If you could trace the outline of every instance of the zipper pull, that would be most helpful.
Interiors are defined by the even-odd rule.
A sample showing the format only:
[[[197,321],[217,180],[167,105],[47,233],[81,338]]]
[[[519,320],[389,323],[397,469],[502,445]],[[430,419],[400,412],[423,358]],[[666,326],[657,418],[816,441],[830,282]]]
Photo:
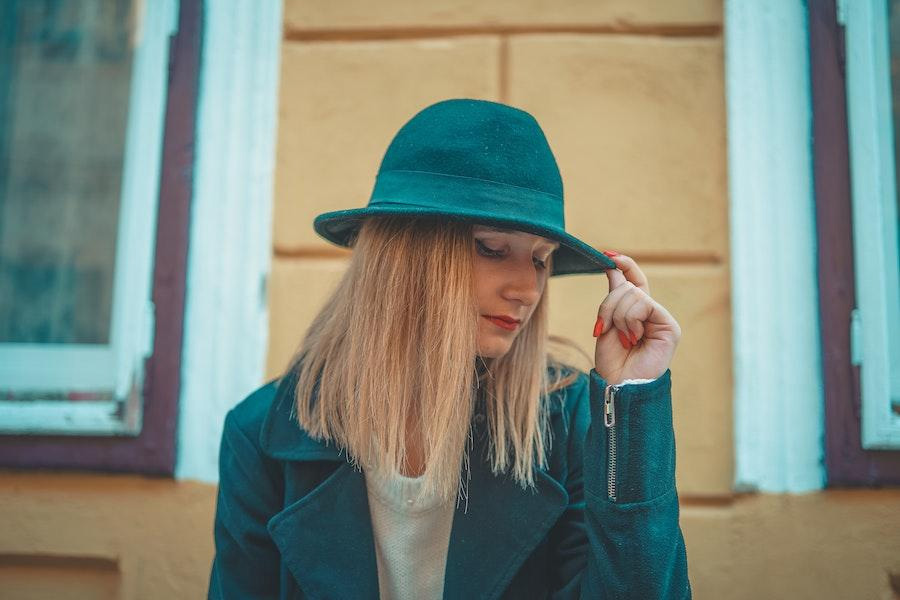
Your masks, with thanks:
[[[604,423],[607,428],[612,428],[615,424],[614,390],[614,386],[608,385],[606,388],[604,396]]]

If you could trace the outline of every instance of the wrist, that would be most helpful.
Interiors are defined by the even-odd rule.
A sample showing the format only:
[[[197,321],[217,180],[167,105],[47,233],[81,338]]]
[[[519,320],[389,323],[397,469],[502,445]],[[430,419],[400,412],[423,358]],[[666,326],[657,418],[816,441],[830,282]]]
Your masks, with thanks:
[[[593,370],[607,385],[611,385],[642,384],[656,381],[665,374],[666,371],[654,378],[632,377],[615,377],[607,378],[594,368]]]

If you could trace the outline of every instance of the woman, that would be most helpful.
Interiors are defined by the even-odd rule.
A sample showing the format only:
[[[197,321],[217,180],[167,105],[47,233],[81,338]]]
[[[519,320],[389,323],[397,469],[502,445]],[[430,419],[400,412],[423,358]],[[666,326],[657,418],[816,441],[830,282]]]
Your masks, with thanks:
[[[678,518],[669,366],[681,333],[676,320],[649,295],[648,281],[633,259],[611,252],[601,253],[564,231],[562,181],[547,140],[533,116],[516,108],[483,100],[451,99],[426,107],[400,129],[385,154],[368,207],[321,214],[314,222],[315,230],[329,241],[355,249],[342,281],[312,324],[284,376],[252,393],[227,415],[220,454],[220,486],[215,525],[216,552],[208,595],[218,598],[690,598],[686,555]],[[599,303],[593,368],[586,374],[566,364],[549,346],[546,280],[552,275],[606,272],[610,293]]]

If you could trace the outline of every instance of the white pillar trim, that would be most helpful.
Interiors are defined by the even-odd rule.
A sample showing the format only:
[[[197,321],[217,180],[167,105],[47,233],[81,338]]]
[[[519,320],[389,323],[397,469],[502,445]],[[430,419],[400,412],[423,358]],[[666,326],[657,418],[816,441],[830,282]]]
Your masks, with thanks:
[[[225,412],[263,382],[268,337],[267,284],[270,265],[279,68],[282,28],[282,6],[280,1],[258,2],[205,2],[196,139],[196,157],[191,217],[179,411],[176,477],[216,483],[219,444]]]
[[[807,16],[806,3],[799,0],[725,0],[726,85],[728,117],[729,184],[734,371],[735,490],[771,492],[805,492],[824,488],[824,410],[817,280],[815,211],[812,164],[812,119]]]

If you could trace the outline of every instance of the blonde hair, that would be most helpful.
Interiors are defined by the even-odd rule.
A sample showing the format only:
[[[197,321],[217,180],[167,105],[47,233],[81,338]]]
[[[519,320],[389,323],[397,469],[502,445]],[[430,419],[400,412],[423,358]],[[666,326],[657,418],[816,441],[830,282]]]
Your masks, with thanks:
[[[345,449],[350,463],[376,473],[399,473],[406,460],[406,439],[409,431],[420,434],[425,463],[423,493],[436,493],[446,502],[468,495],[460,468],[468,466],[472,418],[479,393],[484,394],[493,473],[509,472],[522,487],[534,486],[534,469],[545,467],[550,446],[549,393],[576,380],[578,371],[547,354],[549,342],[558,342],[577,348],[565,339],[547,336],[547,289],[506,355],[495,359],[477,358],[476,334],[478,325],[473,272],[474,248],[471,224],[460,221],[402,217],[370,217],[361,225],[347,271],[310,326],[287,371],[297,373],[296,419],[312,438],[333,442]]]

